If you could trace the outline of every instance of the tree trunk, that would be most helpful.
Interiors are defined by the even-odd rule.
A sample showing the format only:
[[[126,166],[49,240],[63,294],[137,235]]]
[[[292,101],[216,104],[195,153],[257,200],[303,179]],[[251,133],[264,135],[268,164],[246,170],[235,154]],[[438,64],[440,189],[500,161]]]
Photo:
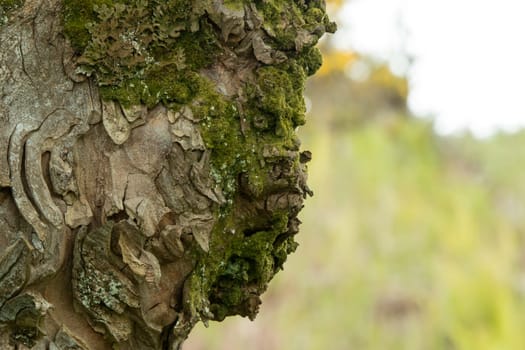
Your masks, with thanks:
[[[320,53],[313,47],[324,31],[334,31],[334,24],[328,21],[322,0],[62,0],[0,0],[0,349],[179,349],[196,322],[219,321],[230,315],[255,317],[266,285],[296,247],[293,236],[297,233],[303,198],[311,192],[305,184],[305,163],[310,159],[309,152],[300,152],[294,129],[304,122],[303,88],[305,79],[320,67]]]

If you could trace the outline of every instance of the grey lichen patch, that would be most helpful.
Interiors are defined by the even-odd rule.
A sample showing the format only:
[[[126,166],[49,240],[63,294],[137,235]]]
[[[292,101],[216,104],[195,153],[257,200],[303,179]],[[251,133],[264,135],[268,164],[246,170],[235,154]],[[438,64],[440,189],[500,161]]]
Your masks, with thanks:
[[[110,274],[106,274],[88,265],[87,267],[88,272],[81,271],[78,275],[78,282],[77,286],[79,293],[79,299],[84,307],[89,308],[100,305],[104,305],[112,309],[120,308],[118,298],[119,294],[121,293],[122,285],[119,280]]]
[[[118,342],[127,340],[132,331],[132,322],[126,317],[121,314],[129,307],[137,308],[139,304],[137,287],[129,278],[122,273],[118,267],[111,264],[119,259],[110,249],[113,224],[111,222],[88,234],[85,227],[79,231],[74,250],[73,273],[73,292],[80,305],[108,335]]]

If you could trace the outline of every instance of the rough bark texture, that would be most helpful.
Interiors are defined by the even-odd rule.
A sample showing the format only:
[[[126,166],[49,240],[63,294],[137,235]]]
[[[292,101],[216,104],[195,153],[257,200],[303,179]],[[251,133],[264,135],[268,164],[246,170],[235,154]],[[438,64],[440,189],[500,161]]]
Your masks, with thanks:
[[[0,0],[0,349],[178,349],[198,321],[221,320],[230,315],[255,317],[265,288],[296,246],[293,237],[298,231],[298,212],[307,193],[305,166],[311,155],[300,151],[295,129],[304,122],[303,88],[305,79],[320,66],[320,53],[313,47],[324,32],[335,30],[325,14],[323,1],[239,0],[63,0]]]

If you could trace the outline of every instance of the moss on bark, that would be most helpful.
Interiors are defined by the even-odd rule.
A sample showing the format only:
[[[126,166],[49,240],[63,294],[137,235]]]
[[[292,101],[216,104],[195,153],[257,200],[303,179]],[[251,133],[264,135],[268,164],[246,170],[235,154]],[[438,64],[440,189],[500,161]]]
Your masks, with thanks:
[[[0,26],[1,26],[7,23],[8,19],[9,13],[18,8],[24,3],[24,0],[0,0]]]
[[[225,203],[216,209],[217,220],[211,236],[210,249],[206,252],[194,246],[195,268],[185,286],[184,307],[191,324],[199,320],[220,320],[229,315],[239,314],[253,318],[258,310],[259,296],[296,246],[292,236],[297,232],[297,214],[302,206],[302,198],[310,192],[305,183],[305,157],[300,156],[296,128],[305,123],[304,82],[321,66],[321,55],[314,46],[323,33],[335,31],[335,25],[327,19],[323,1],[285,0],[254,1],[234,0],[223,1],[155,0],[64,0],[64,24],[65,32],[77,54],[77,72],[90,76],[98,84],[102,99],[116,101],[125,107],[144,105],[151,108],[161,103],[175,112],[183,106],[189,106],[198,121],[205,146],[211,152],[212,176],[226,198]],[[238,81],[236,86],[213,75],[225,69]]]

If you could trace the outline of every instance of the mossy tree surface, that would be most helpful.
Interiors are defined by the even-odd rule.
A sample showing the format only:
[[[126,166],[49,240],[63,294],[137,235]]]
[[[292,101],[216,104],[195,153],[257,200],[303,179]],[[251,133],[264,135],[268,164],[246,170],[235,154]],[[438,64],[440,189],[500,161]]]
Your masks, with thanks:
[[[0,262],[25,265],[30,269],[20,278],[8,273],[0,274],[0,327],[7,329],[0,344],[65,348],[66,344],[87,349],[178,349],[196,323],[238,315],[254,318],[259,308],[261,294],[297,245],[294,240],[300,221],[296,218],[309,191],[305,175],[309,152],[301,152],[295,129],[305,123],[304,82],[321,66],[321,56],[315,45],[322,34],[336,30],[325,14],[324,1],[166,0],[28,0],[23,4],[0,3],[9,16],[0,30],[0,43],[15,50],[0,56],[0,62],[14,61],[7,69],[0,69],[0,77],[6,84],[17,74],[22,77],[12,90],[5,86],[0,107],[0,121],[4,123],[0,137],[0,153],[7,161],[0,175],[0,239],[6,241],[0,251]],[[50,64],[55,71],[38,65],[44,56]],[[34,20],[17,23],[17,14]],[[21,218],[16,223],[5,221],[8,215]],[[23,318],[22,309],[39,317]],[[34,98],[33,108],[27,107],[27,98]],[[67,286],[62,294],[52,287]]]

